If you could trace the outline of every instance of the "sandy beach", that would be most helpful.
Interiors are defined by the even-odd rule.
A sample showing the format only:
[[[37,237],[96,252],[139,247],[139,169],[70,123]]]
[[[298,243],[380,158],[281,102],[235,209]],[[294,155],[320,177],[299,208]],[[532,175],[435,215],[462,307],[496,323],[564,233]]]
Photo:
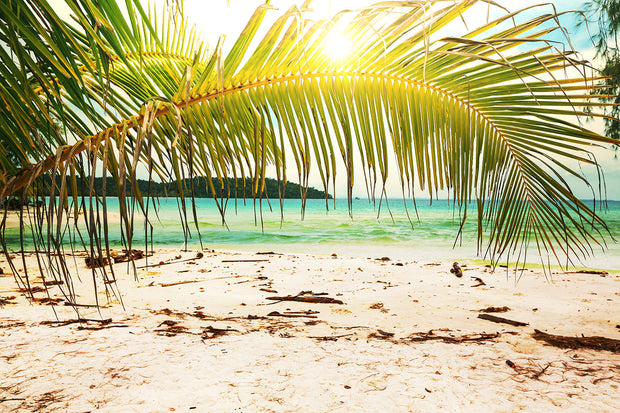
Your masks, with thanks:
[[[620,410],[620,306],[620,274],[552,273],[550,277],[538,269],[526,270],[517,284],[513,273],[464,263],[462,279],[449,272],[453,263],[398,261],[385,257],[353,258],[349,257],[225,251],[188,251],[158,249],[145,269],[145,259],[136,261],[138,282],[125,263],[114,264],[123,305],[102,291],[98,294],[102,308],[81,307],[78,312],[65,304],[57,286],[51,287],[52,308],[45,292],[36,293],[33,304],[17,291],[4,256],[1,261],[0,296],[5,304],[0,310],[0,378],[0,411],[98,411],[311,412],[524,411],[586,411],[611,412]],[[67,259],[77,284],[80,303],[95,303],[83,255]],[[577,342],[566,340],[549,345],[554,336],[583,339]],[[36,270],[36,257],[28,256],[26,262],[31,271]],[[504,318],[502,323],[478,317],[483,314]],[[78,317],[92,321],[77,322]]]

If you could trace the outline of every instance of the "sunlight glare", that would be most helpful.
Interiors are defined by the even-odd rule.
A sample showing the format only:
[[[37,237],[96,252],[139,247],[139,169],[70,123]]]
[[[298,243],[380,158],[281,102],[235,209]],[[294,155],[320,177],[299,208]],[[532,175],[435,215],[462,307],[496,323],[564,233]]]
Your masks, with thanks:
[[[345,58],[351,51],[351,44],[345,35],[339,30],[334,30],[327,36],[326,43],[326,50],[329,56],[334,60],[341,60]]]

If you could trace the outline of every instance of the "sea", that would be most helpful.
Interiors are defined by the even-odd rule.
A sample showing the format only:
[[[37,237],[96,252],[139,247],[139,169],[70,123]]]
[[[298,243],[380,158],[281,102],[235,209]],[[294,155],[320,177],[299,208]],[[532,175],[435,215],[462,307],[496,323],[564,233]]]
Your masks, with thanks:
[[[148,247],[225,249],[252,252],[299,253],[329,255],[333,254],[359,257],[428,262],[438,261],[485,262],[490,258],[483,248],[479,250],[477,240],[476,207],[472,204],[467,210],[467,223],[460,229],[464,210],[456,208],[451,200],[416,200],[415,205],[411,200],[393,199],[372,202],[367,199],[353,199],[351,213],[346,199],[329,200],[313,199],[306,200],[302,215],[302,201],[298,199],[254,201],[250,199],[229,199],[225,205],[225,222],[214,199],[196,199],[197,230],[190,204],[186,210],[189,223],[189,234],[184,231],[178,201],[174,198],[159,198],[155,214],[152,201],[149,207],[149,225],[136,213],[132,248],[145,249],[145,227],[148,234]],[[610,233],[603,238],[602,245],[594,247],[590,256],[573,260],[572,266],[620,271],[620,201],[608,201],[597,211],[609,227]],[[108,199],[109,240],[111,248],[122,248],[118,199]],[[510,265],[517,260],[535,265],[559,264],[554,258],[540,255],[537,250],[530,250],[527,255],[506,257],[498,264]],[[4,235],[9,249],[20,250],[18,228],[7,228]],[[76,232],[65,236],[65,241],[74,237],[79,242]],[[25,249],[32,245],[27,239]],[[561,264],[566,264],[565,258],[561,258]]]

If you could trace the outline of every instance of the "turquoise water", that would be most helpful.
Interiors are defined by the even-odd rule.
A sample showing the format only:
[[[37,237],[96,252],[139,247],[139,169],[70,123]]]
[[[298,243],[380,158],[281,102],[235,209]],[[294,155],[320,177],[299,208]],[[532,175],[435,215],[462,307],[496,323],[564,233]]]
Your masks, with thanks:
[[[336,209],[331,201],[327,212],[324,200],[307,200],[305,218],[301,220],[301,200],[283,200],[284,220],[281,220],[280,205],[277,200],[271,202],[271,209],[265,200],[262,204],[262,215],[257,201],[255,210],[253,200],[237,200],[236,211],[234,199],[227,202],[226,223],[224,227],[215,201],[211,199],[198,199],[196,207],[203,247],[219,249],[240,249],[250,251],[270,251],[296,253],[339,254],[368,257],[388,256],[395,259],[422,260],[458,260],[484,258],[477,250],[475,218],[475,207],[469,213],[471,222],[465,226],[462,235],[455,244],[460,222],[459,212],[454,210],[450,201],[444,200],[433,201],[421,200],[417,202],[417,216],[412,202],[408,201],[406,207],[401,199],[389,199],[389,212],[384,199],[379,212],[379,203],[373,204],[364,199],[353,200],[353,218],[350,217],[346,200],[336,200]],[[155,246],[184,247],[184,237],[176,199],[160,199],[158,217],[151,213]],[[606,251],[596,249],[594,255],[581,263],[587,266],[620,270],[620,246],[609,238]],[[609,226],[614,238],[620,240],[620,202],[609,201],[607,210],[600,213]],[[111,221],[110,238],[111,246],[115,248],[122,246],[118,220],[118,202],[112,199],[107,202]],[[135,221],[135,246],[144,245],[144,221]],[[201,245],[189,208],[191,238],[187,240],[190,247]],[[6,238],[9,245],[18,246],[18,230],[7,229]],[[531,252],[527,258],[527,262],[540,262],[537,254]]]

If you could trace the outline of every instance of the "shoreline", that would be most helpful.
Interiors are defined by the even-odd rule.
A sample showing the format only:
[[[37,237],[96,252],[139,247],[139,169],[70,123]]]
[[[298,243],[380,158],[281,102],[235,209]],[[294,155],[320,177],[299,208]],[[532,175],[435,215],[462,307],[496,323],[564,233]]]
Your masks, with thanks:
[[[605,350],[556,348],[534,337],[535,330],[568,337],[597,336],[619,341],[620,274],[553,274],[552,284],[539,269],[529,269],[517,283],[503,272],[492,273],[482,265],[463,264],[464,276],[459,279],[449,272],[452,263],[370,259],[337,255],[259,254],[235,250],[207,252],[197,259],[197,250],[183,251],[176,249],[157,249],[149,261],[166,265],[137,269],[138,283],[125,263],[114,264],[123,304],[103,305],[101,309],[79,308],[79,316],[93,321],[78,323],[72,307],[56,305],[59,322],[44,301],[46,293],[35,293],[40,300],[30,305],[16,290],[14,278],[6,275],[6,259],[1,257],[0,297],[16,296],[0,309],[1,352],[6,360],[0,369],[3,376],[2,407],[16,409],[116,411],[120,409],[223,411],[378,411],[388,404],[392,411],[428,410],[494,411],[534,410],[557,411],[614,411],[620,408],[620,353]],[[93,293],[86,288],[91,276],[82,257],[69,257],[70,270],[84,282],[76,287],[83,303],[94,303]],[[508,311],[488,314],[529,324],[514,326],[477,317],[491,307]],[[282,300],[282,297],[312,297],[306,302]],[[50,297],[62,299],[57,286],[53,286]],[[106,294],[101,290],[98,298],[105,304]],[[35,265],[33,256],[26,258],[29,266]]]
[[[456,248],[441,246],[428,247],[423,249],[412,247],[395,247],[391,245],[374,245],[372,252],[368,252],[368,244],[360,242],[351,242],[344,245],[336,242],[314,243],[305,243],[294,242],[287,244],[268,242],[261,243],[257,242],[240,244],[222,243],[209,243],[206,239],[203,243],[203,248],[208,251],[213,250],[224,253],[254,254],[266,251],[274,251],[284,255],[304,255],[327,256],[334,254],[344,257],[356,259],[375,259],[387,256],[393,260],[421,262],[435,262],[449,264],[455,261],[469,265],[485,267],[492,264],[491,260],[477,255],[474,247],[458,246]],[[518,268],[534,269],[548,272],[552,274],[559,274],[580,272],[606,272],[613,275],[620,275],[620,268],[616,262],[606,262],[610,257],[614,256],[614,251],[603,251],[589,257],[584,261],[576,261],[570,265],[549,264],[543,264],[541,259],[529,258],[525,263],[519,263]],[[201,245],[193,238],[186,246],[182,243],[164,244],[154,244],[155,251],[201,251]],[[510,272],[510,276],[514,276],[514,270],[517,263],[513,261],[497,263],[495,272],[500,273]],[[144,240],[139,240],[132,243],[132,249],[145,250]],[[20,254],[19,246],[8,245],[9,253],[16,255]],[[123,251],[125,249],[117,245],[111,245],[110,249],[111,253]],[[32,245],[26,245],[25,251],[30,254],[34,252]],[[149,243],[148,250],[150,255],[151,246]]]
[[[369,249],[376,256],[389,256],[395,259],[430,261],[434,260],[480,262],[486,250],[487,234],[484,239],[481,252],[477,248],[477,228],[472,220],[464,227],[462,235],[458,237],[460,222],[449,203],[443,201],[425,209],[419,205],[419,219],[412,211],[407,212],[400,204],[392,205],[391,215],[384,207],[380,213],[366,202],[359,201],[360,205],[355,206],[353,219],[349,215],[344,204],[327,212],[321,202],[308,202],[305,219],[301,218],[296,200],[286,203],[283,221],[278,207],[271,211],[264,210],[261,221],[256,220],[255,211],[251,204],[234,208],[231,203],[228,207],[226,225],[222,225],[220,215],[212,200],[200,200],[198,221],[203,244],[210,248],[253,252],[266,249],[288,253],[340,254],[350,256],[367,256]],[[158,248],[174,248],[183,245],[186,234],[182,228],[175,202],[162,202],[158,217],[153,217],[153,231]],[[587,267],[616,271],[620,271],[620,245],[608,236],[601,245],[593,245],[587,256],[578,261],[574,256],[574,264],[581,268]],[[112,201],[108,210],[109,236],[111,248],[121,248],[120,214]],[[529,266],[539,266],[549,260],[555,264],[555,256],[541,258],[535,244],[530,246],[524,259]],[[620,238],[620,208],[613,207],[608,217],[612,232],[611,237]],[[145,232],[142,220],[136,220],[134,230],[134,245],[140,249],[144,249]],[[14,227],[8,229],[5,234],[8,244],[20,248],[19,231]],[[193,237],[187,240],[190,247],[195,248],[199,245],[198,235],[190,216],[189,228]],[[499,264],[505,265],[506,258],[517,258],[516,253],[503,259]],[[567,264],[563,254],[558,253],[561,264]],[[87,232],[80,217],[80,227],[83,235]],[[70,237],[77,234],[66,234],[64,241],[69,242]]]

